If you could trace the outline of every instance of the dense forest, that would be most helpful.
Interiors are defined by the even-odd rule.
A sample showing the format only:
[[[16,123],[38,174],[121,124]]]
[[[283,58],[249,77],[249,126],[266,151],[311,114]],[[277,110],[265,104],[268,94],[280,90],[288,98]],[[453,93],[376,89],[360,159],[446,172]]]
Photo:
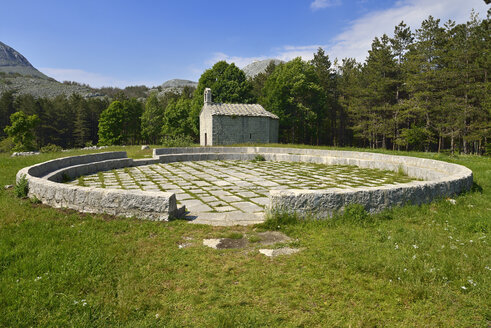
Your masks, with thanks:
[[[86,99],[77,96],[42,99],[5,93],[0,97],[0,137],[4,146],[15,138],[14,125],[33,130],[34,143],[23,142],[17,137],[17,149],[55,144],[66,148],[94,144],[108,145],[113,144],[163,143],[170,139],[198,140],[199,112],[203,104],[204,87],[212,88],[214,102],[245,103],[259,103],[280,117],[280,142],[341,146],[357,146],[375,148],[476,153],[490,152],[491,104],[488,71],[491,64],[489,18],[481,20],[473,13],[466,24],[444,23],[430,16],[414,31],[402,22],[396,26],[392,36],[384,35],[374,38],[364,64],[350,58],[332,61],[321,47],[309,62],[298,58],[279,65],[270,64],[265,72],[249,78],[233,64],[219,62],[202,74],[196,89],[186,88],[182,93],[150,94],[143,100],[141,87],[135,87],[134,98],[112,89],[111,97]],[[12,117],[17,111],[25,114]]]

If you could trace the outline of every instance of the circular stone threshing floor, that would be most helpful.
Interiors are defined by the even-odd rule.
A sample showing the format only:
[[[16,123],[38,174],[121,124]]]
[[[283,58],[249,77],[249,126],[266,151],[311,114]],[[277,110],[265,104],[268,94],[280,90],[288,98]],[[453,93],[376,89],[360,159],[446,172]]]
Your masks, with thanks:
[[[112,170],[81,177],[68,183],[81,186],[130,190],[163,191],[175,193],[179,207],[185,204],[189,218],[197,218],[196,222],[213,224],[214,220],[246,221],[250,223],[262,221],[264,209],[268,202],[269,189],[316,189],[369,187],[405,183],[415,179],[395,172],[360,168],[353,166],[332,166],[308,163],[261,161],[196,161],[194,162],[178,162],[143,166]]]

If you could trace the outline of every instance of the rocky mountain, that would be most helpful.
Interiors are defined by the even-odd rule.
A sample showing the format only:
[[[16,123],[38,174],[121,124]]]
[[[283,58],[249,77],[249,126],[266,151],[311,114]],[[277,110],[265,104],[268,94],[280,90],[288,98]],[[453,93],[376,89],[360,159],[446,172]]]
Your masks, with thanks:
[[[265,72],[266,69],[270,62],[274,62],[277,65],[281,63],[284,63],[284,61],[277,59],[265,59],[267,60],[257,61],[253,62],[242,68],[242,69],[245,73],[247,77],[251,77],[251,78],[257,75],[257,74]]]
[[[14,91],[14,93],[19,95],[24,94],[29,94],[35,97],[44,97],[53,98],[59,95],[64,95],[79,94],[87,98],[101,96],[100,94],[85,86],[74,84],[69,84],[61,83],[45,75],[32,66],[28,60],[21,54],[14,49],[0,41],[0,94],[7,91]]]
[[[192,88],[196,88],[198,84],[198,83],[193,81],[180,79],[173,79],[167,81],[162,84],[159,88],[160,91],[158,92],[159,96],[163,96],[167,93],[171,92],[176,93],[182,93],[183,89],[186,87]],[[156,90],[158,89],[153,89],[155,90],[150,90],[150,93]]]
[[[173,79],[165,82],[161,85],[162,89],[174,88],[178,88],[191,87],[196,88],[198,84],[198,83],[193,81],[187,80],[177,79]]]
[[[36,77],[44,79],[50,79],[42,73],[32,66],[28,60],[21,54],[14,49],[5,44],[0,41],[0,72],[9,73],[16,73],[25,76],[29,76]]]

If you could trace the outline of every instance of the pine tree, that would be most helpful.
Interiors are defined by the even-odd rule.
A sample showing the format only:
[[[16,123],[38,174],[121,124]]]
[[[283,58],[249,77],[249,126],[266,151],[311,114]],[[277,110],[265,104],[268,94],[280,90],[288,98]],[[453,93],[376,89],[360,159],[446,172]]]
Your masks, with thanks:
[[[0,138],[5,137],[6,135],[4,131],[5,127],[10,124],[10,116],[15,112],[14,101],[14,91],[5,91],[0,97]]]
[[[398,146],[398,142],[400,131],[400,125],[403,121],[401,111],[405,109],[407,104],[408,94],[405,81],[407,77],[407,59],[406,55],[414,40],[414,36],[410,28],[402,21],[394,28],[394,36],[390,40],[393,54],[396,61],[396,73],[395,77],[396,89],[396,103],[392,109],[393,116],[392,121],[393,125],[391,133],[393,138],[392,146],[393,150]]]
[[[384,34],[381,38],[376,37],[373,42],[369,55],[362,70],[363,75],[362,84],[363,88],[362,99],[363,105],[362,109],[365,113],[364,118],[367,122],[361,125],[365,128],[364,134],[368,136],[372,148],[379,147],[379,138],[381,138],[380,147],[387,148],[387,137],[395,137],[392,134],[394,123],[393,107],[397,100],[397,71],[396,62],[390,44],[390,40],[388,36]]]
[[[426,137],[420,144],[423,144],[425,151],[428,151],[434,141],[434,134],[436,122],[441,115],[436,110],[439,106],[444,88],[445,82],[440,69],[442,65],[442,57],[444,50],[444,30],[439,25],[440,20],[430,16],[423,21],[420,28],[416,30],[415,37],[415,41],[411,46],[407,56],[408,77],[406,81],[410,95],[411,103],[413,106],[408,116],[412,116],[413,119],[406,124],[410,130],[412,127],[424,129],[425,133],[417,135]]]
[[[82,147],[90,140],[90,128],[91,124],[90,119],[90,113],[86,102],[81,96],[77,95],[72,95],[69,100],[70,105],[75,114],[73,134],[75,146]]]
[[[266,68],[264,72],[261,72],[252,78],[249,78],[249,81],[252,86],[252,91],[251,91],[255,99],[259,100],[260,99],[264,96],[263,92],[264,86],[265,83],[268,78],[274,71],[277,65],[276,65],[274,61],[271,61]]]
[[[319,145],[322,139],[324,144],[337,145],[339,137],[337,132],[338,122],[337,111],[338,107],[335,100],[336,98],[336,76],[331,66],[331,62],[328,56],[322,48],[318,48],[318,49],[310,63],[314,68],[319,84],[324,92],[324,101],[319,107],[318,105],[316,114],[317,118],[315,135],[316,139],[316,144]]]
[[[337,75],[337,96],[336,101],[339,106],[340,119],[345,120],[347,124],[349,124],[350,129],[346,131],[344,136],[346,143],[353,145],[353,132],[358,134],[363,131],[362,122],[358,117],[360,105],[361,83],[361,64],[354,59],[350,58],[342,59],[341,65],[337,65],[338,74]]]

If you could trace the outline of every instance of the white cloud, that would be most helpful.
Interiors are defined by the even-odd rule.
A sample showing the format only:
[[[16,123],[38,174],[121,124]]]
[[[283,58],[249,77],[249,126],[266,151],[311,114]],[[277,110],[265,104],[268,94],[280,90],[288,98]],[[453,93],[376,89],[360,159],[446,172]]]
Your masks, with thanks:
[[[289,61],[297,57],[301,57],[305,60],[309,60],[313,58],[313,54],[318,51],[316,50],[320,47],[324,48],[326,46],[320,45],[310,45],[306,46],[285,46],[281,48],[273,49],[269,55],[264,55],[253,57],[247,57],[231,56],[226,54],[222,52],[218,52],[213,55],[210,59],[206,61],[207,67],[211,66],[217,62],[223,60],[229,63],[233,63],[240,68],[242,68],[247,65],[255,61],[260,61],[265,59],[272,58],[279,59],[285,61]]]
[[[460,0],[399,0],[393,7],[383,10],[370,12],[351,22],[344,31],[325,44],[298,46],[289,45],[273,49],[267,54],[251,57],[230,56],[222,52],[217,52],[206,64],[210,66],[220,60],[224,60],[230,63],[234,62],[237,66],[241,68],[254,61],[269,58],[275,58],[287,61],[299,56],[306,60],[310,60],[319,47],[323,48],[332,60],[336,58],[340,59],[348,57],[354,58],[361,63],[366,59],[374,37],[381,37],[384,33],[391,36],[396,25],[403,21],[414,30],[420,27],[422,21],[430,15],[441,20],[441,24],[450,19],[460,23],[468,21],[471,10],[475,9],[482,19],[486,17],[487,7],[482,0],[468,0],[464,2]],[[311,8],[320,8],[324,4],[328,5],[337,1],[327,1],[317,0],[311,3]]]
[[[234,63],[237,67],[241,68],[255,61],[258,61],[263,60],[268,58],[269,57],[262,56],[252,57],[248,57],[230,56],[222,52],[218,52],[213,55],[213,57],[206,61],[206,64],[210,66],[214,65],[216,62],[224,60],[225,61],[229,63]]]
[[[306,46],[285,46],[277,50],[273,57],[286,61],[292,60],[297,57],[300,57],[305,60],[312,60],[314,53],[316,53],[318,48],[325,48],[325,45],[308,45]]]
[[[316,10],[334,6],[340,5],[342,1],[338,0],[314,0],[311,4],[310,6],[312,10]]]
[[[393,34],[394,27],[403,21],[414,30],[420,27],[421,22],[430,15],[441,20],[442,24],[449,19],[456,21],[458,23],[464,23],[469,19],[471,10],[474,9],[480,14],[481,18],[486,17],[487,8],[482,0],[437,0],[433,1],[425,0],[402,0],[397,2],[395,6],[391,8],[383,10],[371,12],[353,21],[346,30],[334,38],[326,50],[330,57],[344,58],[349,57],[355,58],[359,61],[364,61],[367,55],[373,40],[376,36],[380,36],[385,33],[389,35]]]
[[[53,78],[61,82],[66,81],[73,81],[89,85],[97,88],[105,86],[116,87],[123,88],[130,85],[138,85],[155,86],[161,84],[153,81],[127,81],[118,79],[110,76],[106,76],[98,73],[89,72],[79,69],[53,68],[46,68],[39,68],[39,70],[48,76]]]

